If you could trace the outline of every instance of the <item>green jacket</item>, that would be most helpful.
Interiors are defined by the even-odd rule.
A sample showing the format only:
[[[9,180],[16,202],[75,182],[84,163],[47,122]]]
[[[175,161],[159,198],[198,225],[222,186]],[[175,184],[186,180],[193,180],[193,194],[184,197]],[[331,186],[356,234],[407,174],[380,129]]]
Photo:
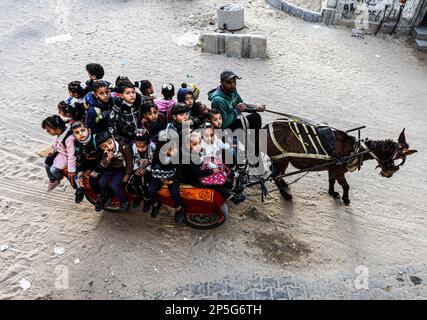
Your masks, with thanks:
[[[222,127],[223,129],[227,128],[236,120],[238,116],[241,112],[236,108],[237,104],[244,102],[236,90],[229,95],[225,93],[219,87],[213,90],[208,93],[208,98],[211,102],[211,108],[219,110],[221,114],[223,121]]]

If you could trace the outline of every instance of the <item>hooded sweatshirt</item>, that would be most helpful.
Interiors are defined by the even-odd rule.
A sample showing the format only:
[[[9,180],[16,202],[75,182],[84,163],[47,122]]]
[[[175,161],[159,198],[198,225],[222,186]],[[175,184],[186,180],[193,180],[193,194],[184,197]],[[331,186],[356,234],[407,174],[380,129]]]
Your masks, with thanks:
[[[167,117],[168,122],[172,121],[172,117],[171,113],[172,107],[178,102],[174,99],[168,100],[162,98],[158,98],[153,100],[158,109],[160,113],[161,113]]]
[[[240,110],[236,107],[238,104],[244,102],[240,96],[236,90],[235,90],[229,94],[224,92],[220,86],[208,92],[208,98],[211,103],[211,108],[219,110],[221,114],[223,120],[222,127],[224,129],[229,127],[237,118],[241,114]]]
[[[88,109],[86,121],[87,126],[90,128],[92,133],[97,133],[103,131],[108,131],[108,122],[110,113],[114,104],[114,102],[117,98],[112,96],[107,104],[103,104],[94,96],[93,92],[89,92],[85,97],[85,105]]]

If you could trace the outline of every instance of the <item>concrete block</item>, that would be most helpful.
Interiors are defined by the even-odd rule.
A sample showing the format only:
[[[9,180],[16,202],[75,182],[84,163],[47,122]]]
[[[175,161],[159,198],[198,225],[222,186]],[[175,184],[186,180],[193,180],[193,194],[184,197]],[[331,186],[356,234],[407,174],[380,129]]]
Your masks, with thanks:
[[[267,48],[267,38],[262,36],[257,36],[255,37],[251,37],[250,46],[250,56],[248,57],[253,58],[264,59],[266,58]]]
[[[231,37],[227,35],[225,37],[225,54],[229,57],[234,57],[238,58],[242,57],[242,44],[243,40],[242,37]]]
[[[321,15],[321,22],[322,22],[326,25],[328,25],[333,24],[335,20],[336,10],[337,9],[335,9],[326,8],[322,10]]]
[[[224,54],[230,57],[242,58],[240,57],[249,58],[257,58],[262,59],[266,58],[266,50],[267,40],[265,36],[242,34],[207,33],[200,35],[201,51],[217,54]]]
[[[217,44],[218,36],[217,34],[203,34],[200,36],[201,50],[203,52],[217,53],[218,52],[218,48]]]

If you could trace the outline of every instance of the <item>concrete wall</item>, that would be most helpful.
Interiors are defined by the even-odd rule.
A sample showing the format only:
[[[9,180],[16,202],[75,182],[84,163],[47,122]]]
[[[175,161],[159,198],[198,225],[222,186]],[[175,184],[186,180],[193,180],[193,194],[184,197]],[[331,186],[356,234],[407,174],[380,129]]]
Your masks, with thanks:
[[[339,0],[337,6],[337,11],[335,17],[335,24],[345,24],[360,29],[365,29],[371,31],[377,30],[376,29],[384,15],[385,6],[389,5],[385,14],[385,19],[381,31],[388,32],[392,29],[396,22],[400,6],[399,0]],[[416,19],[423,4],[423,0],[408,0],[401,16],[396,33],[410,33],[414,27]]]

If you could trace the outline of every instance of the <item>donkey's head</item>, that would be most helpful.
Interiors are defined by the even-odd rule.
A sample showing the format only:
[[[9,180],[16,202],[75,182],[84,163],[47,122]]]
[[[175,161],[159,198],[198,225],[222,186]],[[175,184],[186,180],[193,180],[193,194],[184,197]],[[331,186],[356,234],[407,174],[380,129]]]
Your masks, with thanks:
[[[417,152],[417,150],[410,150],[409,145],[406,141],[405,133],[405,129],[403,129],[398,138],[398,143],[391,140],[375,141],[370,141],[368,146],[372,151],[378,159],[376,159],[378,163],[377,167],[381,168],[380,175],[388,178],[392,177],[394,173],[398,171],[405,162],[407,156]],[[397,163],[395,162],[401,160]]]

